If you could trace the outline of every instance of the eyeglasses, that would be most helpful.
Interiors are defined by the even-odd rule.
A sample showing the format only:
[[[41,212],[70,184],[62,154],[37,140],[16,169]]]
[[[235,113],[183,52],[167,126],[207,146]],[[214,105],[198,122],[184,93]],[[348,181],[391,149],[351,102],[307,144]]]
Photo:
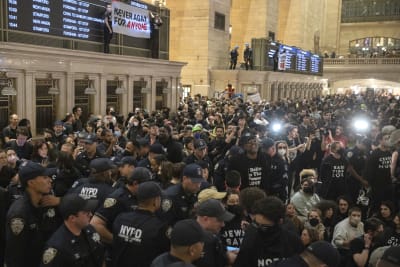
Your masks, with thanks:
[[[251,223],[255,228],[263,230],[267,230],[271,228],[274,225],[265,224],[261,224],[255,221],[251,221],[253,222]]]
[[[251,140],[247,141],[246,145],[247,144],[257,144],[258,143],[256,139]]]
[[[278,149],[287,149],[287,147],[285,146],[278,146]]]

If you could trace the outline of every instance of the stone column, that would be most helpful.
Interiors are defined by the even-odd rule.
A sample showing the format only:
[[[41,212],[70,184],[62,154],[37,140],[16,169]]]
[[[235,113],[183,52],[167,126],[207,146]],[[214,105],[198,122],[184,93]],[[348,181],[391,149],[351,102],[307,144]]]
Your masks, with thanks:
[[[95,76],[91,74],[90,79],[93,80],[94,78],[94,88],[96,88],[96,92],[97,91],[95,95],[93,95],[94,99],[94,108],[93,113],[98,114],[105,115],[107,106],[107,76],[105,75],[100,74]]]
[[[134,87],[135,76],[131,75],[130,74],[127,78],[127,84],[126,82],[127,93],[125,96],[127,99],[127,109],[128,113],[134,111],[133,108]]]
[[[130,109],[128,105],[129,99],[127,96],[128,96],[129,86],[129,82],[128,84],[129,77],[125,76],[123,76],[121,80],[121,87],[126,89],[126,93],[124,93],[117,96],[119,97],[121,102],[120,109],[120,113],[124,115],[128,114],[130,110]]]
[[[30,120],[31,124],[31,130],[33,135],[36,135],[36,88],[35,73],[37,72],[31,71],[25,71],[25,85],[23,90],[24,94],[17,94],[17,102],[24,106],[20,112],[18,109],[18,113],[21,118],[26,118]]]
[[[72,112],[72,109],[75,104],[75,82],[74,73],[72,72],[66,72],[65,75],[63,82],[60,82],[60,94],[59,96],[60,102],[64,99],[66,99],[65,102],[66,107],[70,109]]]

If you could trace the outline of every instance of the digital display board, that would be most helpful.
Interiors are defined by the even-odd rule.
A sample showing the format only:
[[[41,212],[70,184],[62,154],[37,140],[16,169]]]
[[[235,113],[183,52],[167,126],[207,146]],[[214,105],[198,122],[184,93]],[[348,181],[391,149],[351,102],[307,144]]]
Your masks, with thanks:
[[[8,28],[11,30],[16,30],[28,32],[46,34],[69,38],[73,38],[98,42],[103,42],[103,38],[104,16],[106,4],[110,2],[106,0],[13,0],[8,0]],[[130,4],[147,10],[147,5],[142,4],[132,1]]]
[[[323,69],[322,62],[322,58],[317,55],[313,54],[312,56],[311,54],[310,65],[310,72],[313,74],[322,74],[322,67]]]
[[[296,71],[305,73],[309,72],[310,68],[310,61],[311,53],[300,49],[297,50],[296,59]]]
[[[275,42],[271,42],[267,44],[266,50],[266,54],[267,60],[266,66],[268,70],[274,69],[274,55],[278,61],[276,68],[277,72],[278,71],[290,72],[303,74],[322,75],[323,67],[323,59],[319,56],[308,51],[303,50],[299,48],[286,45]],[[277,50],[278,48],[279,54],[275,55]]]
[[[277,67],[281,70],[289,71],[293,71],[293,73],[296,69],[296,65],[295,67],[296,62],[297,48],[285,45],[280,45],[279,50],[279,56],[280,66],[283,66],[281,65],[284,61],[284,68],[281,68]]]

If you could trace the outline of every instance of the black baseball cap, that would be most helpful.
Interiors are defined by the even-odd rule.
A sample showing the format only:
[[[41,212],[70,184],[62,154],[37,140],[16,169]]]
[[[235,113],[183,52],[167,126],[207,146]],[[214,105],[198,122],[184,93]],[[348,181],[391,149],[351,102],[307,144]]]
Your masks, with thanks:
[[[215,199],[209,199],[205,201],[201,203],[200,203],[197,209],[197,215],[202,216],[214,217],[221,221],[225,221],[227,222],[233,219],[234,215],[226,210],[220,201]]]
[[[196,139],[193,144],[195,149],[201,150],[207,147],[207,143],[202,139]]]
[[[396,266],[400,266],[400,246],[392,246],[388,248],[387,248],[383,254],[381,260],[383,260],[391,263],[395,265]]]
[[[174,226],[171,232],[171,245],[176,246],[190,246],[196,243],[200,242],[204,242],[206,237],[204,231],[201,227],[198,222],[192,219],[186,219],[177,222]]]
[[[336,248],[333,247],[329,242],[323,241],[316,241],[309,245],[306,249],[307,251],[311,253],[317,258],[324,263],[329,267],[338,267],[340,263],[340,255]]]
[[[248,143],[251,140],[256,139],[256,136],[253,134],[249,132],[245,132],[247,133],[242,134],[239,140],[239,145],[243,145]]]
[[[132,156],[124,156],[126,157],[122,157],[120,160],[116,160],[115,163],[118,167],[123,167],[125,165],[136,166],[137,164],[137,163],[134,157]]]
[[[139,183],[145,182],[151,180],[152,176],[151,172],[146,168],[144,167],[136,167],[132,173],[132,175],[127,179],[132,182],[135,181],[136,181]]]
[[[183,170],[183,176],[189,177],[193,183],[200,183],[204,181],[202,174],[202,168],[197,164],[193,163],[185,166]]]
[[[274,146],[275,142],[270,138],[264,138],[261,142],[261,147],[265,149],[269,149],[269,148]]]
[[[85,137],[84,142],[84,143],[88,144],[92,144],[97,142],[97,136],[94,134],[89,134]]]
[[[98,200],[92,199],[86,200],[77,194],[68,194],[63,197],[62,198],[58,208],[62,217],[66,220],[70,215],[74,215],[76,214],[80,211],[88,211],[93,213],[95,210],[98,204]]]
[[[136,140],[138,143],[140,147],[145,147],[150,146],[149,140],[145,138],[140,138]]]
[[[147,182],[140,183],[138,187],[138,189],[136,193],[136,196],[139,201],[145,200],[161,196],[162,195],[162,191],[160,187],[157,183],[150,181],[145,181]]]
[[[103,172],[108,170],[116,168],[116,166],[112,160],[108,158],[96,158],[92,160],[89,165],[92,174]]]
[[[22,184],[26,184],[27,181],[35,178],[41,176],[49,176],[49,177],[54,174],[54,170],[48,169],[37,163],[30,161],[23,161],[19,166],[19,178]]]
[[[157,154],[165,154],[164,149],[163,151],[163,147],[162,145],[158,143],[155,143],[151,145],[150,148],[149,152],[151,152]]]

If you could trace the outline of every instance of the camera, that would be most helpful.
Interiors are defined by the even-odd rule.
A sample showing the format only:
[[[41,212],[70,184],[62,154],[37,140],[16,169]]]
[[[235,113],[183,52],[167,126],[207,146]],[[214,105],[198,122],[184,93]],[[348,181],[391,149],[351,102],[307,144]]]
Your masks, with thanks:
[[[320,132],[321,132],[323,136],[329,136],[329,130],[326,128],[320,128]]]

